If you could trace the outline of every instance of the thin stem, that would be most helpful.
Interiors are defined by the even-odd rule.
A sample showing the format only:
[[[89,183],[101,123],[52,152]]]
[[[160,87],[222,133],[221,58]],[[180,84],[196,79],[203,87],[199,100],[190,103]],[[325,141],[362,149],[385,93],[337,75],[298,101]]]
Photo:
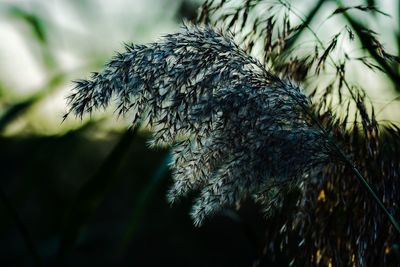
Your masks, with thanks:
[[[330,143],[339,155],[345,164],[350,168],[362,185],[366,188],[370,195],[371,195],[378,205],[389,218],[390,221],[395,228],[400,235],[400,225],[399,223],[388,210],[364,177],[361,173],[348,157],[345,154],[341,148],[337,144],[330,136],[325,128],[319,121],[315,116],[315,115],[308,111],[306,107],[299,103],[306,113],[308,114],[321,130]]]
[[[334,146],[337,151],[344,161],[352,170],[361,183],[367,190],[373,198],[374,198],[378,205],[384,212],[389,218],[390,221],[398,232],[400,233],[400,225],[399,223],[388,210],[384,205],[383,203],[378,197],[374,191],[363,176],[359,171],[352,163],[343,152],[337,145],[337,144],[333,143]]]
[[[295,11],[294,11],[292,7],[289,7],[287,3],[285,5],[285,2],[281,2],[282,4],[288,8],[290,8],[290,10],[297,18],[301,20],[301,21],[313,36],[322,49],[326,49],[324,44],[317,34],[309,25],[310,24],[305,24],[306,22],[306,20],[299,14]],[[350,87],[347,81],[344,76],[343,82],[350,94],[353,100],[356,100],[356,97]],[[336,69],[339,67],[336,62],[329,53],[328,58]]]

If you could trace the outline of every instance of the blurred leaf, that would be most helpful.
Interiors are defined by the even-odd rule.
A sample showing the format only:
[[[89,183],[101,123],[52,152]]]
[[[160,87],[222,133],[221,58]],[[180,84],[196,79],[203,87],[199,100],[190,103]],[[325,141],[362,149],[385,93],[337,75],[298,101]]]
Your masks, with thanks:
[[[0,99],[5,95],[5,91],[6,91],[4,87],[4,86],[0,80]]]
[[[2,189],[0,189],[0,201],[4,206],[9,216],[10,216],[16,227],[20,233],[26,245],[28,250],[32,257],[37,267],[38,266],[43,266],[41,258],[31,237],[25,225],[15,209]]]
[[[14,104],[7,108],[0,118],[0,132],[4,130],[7,125],[13,121],[38,101],[44,97],[50,92],[57,88],[58,85],[64,80],[65,76],[64,74],[58,74],[53,77],[44,88],[37,93],[27,99],[20,102]]]
[[[27,23],[31,28],[33,34],[39,41],[43,43],[47,43],[47,36],[45,28],[45,24],[42,19],[34,14],[28,12],[24,10],[17,6],[13,6],[9,9],[9,13],[17,18],[21,19]]]
[[[138,127],[133,130],[126,131],[118,143],[111,152],[91,179],[86,182],[78,193],[74,203],[71,208],[66,220],[64,229],[61,236],[61,243],[59,253],[59,261],[62,262],[72,249],[80,234],[82,229],[87,223],[99,206],[107,193],[111,185],[117,169],[119,168],[122,160],[129,149],[129,147],[137,133]]]
[[[171,161],[171,154],[167,153],[164,157],[163,161],[159,165],[159,166],[154,173],[140,195],[138,197],[131,217],[126,231],[119,247],[119,252],[123,252],[129,242],[134,236],[143,217],[143,214],[148,204],[151,200],[156,190],[160,185],[163,178],[165,178],[167,173],[169,169],[169,164]]]

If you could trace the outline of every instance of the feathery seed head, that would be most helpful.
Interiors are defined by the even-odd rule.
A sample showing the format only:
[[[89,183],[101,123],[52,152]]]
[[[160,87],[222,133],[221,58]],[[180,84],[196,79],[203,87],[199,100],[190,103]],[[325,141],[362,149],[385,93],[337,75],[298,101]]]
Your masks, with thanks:
[[[201,224],[206,217],[226,206],[231,206],[249,196],[262,201],[266,206],[279,205],[278,195],[270,192],[279,192],[284,184],[297,184],[313,168],[327,159],[327,145],[320,131],[310,125],[307,114],[310,104],[308,98],[292,82],[282,80],[268,72],[262,64],[248,55],[235,44],[232,37],[207,27],[185,26],[179,33],[168,35],[160,42],[147,45],[127,45],[124,53],[118,54],[107,64],[102,72],[93,74],[89,80],[77,81],[73,93],[69,98],[70,112],[80,117],[97,109],[106,107],[113,96],[118,100],[117,108],[118,114],[132,113],[133,126],[143,119],[153,129],[154,135],[151,145],[171,145],[173,157],[172,165],[174,184],[167,195],[171,202],[193,190],[199,190],[200,194],[194,206],[192,214],[195,224]]]

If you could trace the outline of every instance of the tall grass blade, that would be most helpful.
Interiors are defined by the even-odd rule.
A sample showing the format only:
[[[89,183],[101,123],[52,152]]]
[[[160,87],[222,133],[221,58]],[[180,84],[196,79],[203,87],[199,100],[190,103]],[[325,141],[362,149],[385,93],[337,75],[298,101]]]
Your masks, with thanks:
[[[163,179],[166,175],[169,169],[169,165],[171,161],[171,154],[167,153],[162,161],[152,176],[140,195],[139,195],[132,213],[128,226],[119,246],[118,252],[120,253],[125,250],[129,242],[134,236],[143,217],[143,213],[154,195],[155,192],[160,185]]]
[[[136,135],[138,130],[138,126],[132,130],[126,131],[117,144],[91,179],[87,182],[83,186],[78,193],[74,203],[71,208],[67,216],[64,229],[61,234],[61,241],[59,253],[59,263],[62,263],[65,258],[70,252],[75,244],[80,235],[82,229],[88,222],[90,218],[95,212],[108,192],[116,171],[121,164],[122,159],[126,154],[132,141]]]
[[[0,201],[4,206],[8,214],[11,218],[21,235],[24,241],[26,246],[34,261],[35,265],[39,267],[44,266],[42,262],[42,260],[37,250],[37,248],[27,228],[18,214],[16,210],[11,203],[6,195],[0,187]]]
[[[2,132],[6,127],[8,125],[17,118],[25,112],[36,103],[45,97],[50,92],[56,89],[58,85],[60,85],[65,79],[65,74],[58,74],[53,77],[44,88],[37,93],[23,101],[14,104],[7,108],[1,116],[0,119],[0,132]]]

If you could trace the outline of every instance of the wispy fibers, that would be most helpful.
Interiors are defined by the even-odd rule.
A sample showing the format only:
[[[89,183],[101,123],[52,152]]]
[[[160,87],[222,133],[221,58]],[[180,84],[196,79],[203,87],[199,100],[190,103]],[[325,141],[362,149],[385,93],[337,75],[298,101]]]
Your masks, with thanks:
[[[272,211],[281,205],[282,199],[281,191],[306,181],[312,173],[318,173],[325,163],[338,157],[347,164],[351,163],[332,140],[312,114],[309,100],[297,86],[272,74],[260,63],[237,46],[232,37],[207,27],[191,27],[182,27],[181,32],[165,36],[160,42],[144,45],[126,45],[126,52],[117,55],[107,64],[101,73],[94,73],[90,79],[77,81],[73,93],[69,98],[70,111],[79,117],[96,109],[107,107],[112,98],[117,100],[117,112],[122,115],[129,113],[133,118],[133,126],[142,120],[153,129],[154,135],[151,145],[171,145],[173,156],[172,167],[174,184],[167,195],[171,202],[193,190],[200,191],[192,212],[194,223],[199,226],[206,217],[227,206],[235,205],[245,198],[250,197],[262,203],[267,211]],[[366,182],[354,166],[353,171],[361,181]],[[375,195],[375,200],[380,201]]]

